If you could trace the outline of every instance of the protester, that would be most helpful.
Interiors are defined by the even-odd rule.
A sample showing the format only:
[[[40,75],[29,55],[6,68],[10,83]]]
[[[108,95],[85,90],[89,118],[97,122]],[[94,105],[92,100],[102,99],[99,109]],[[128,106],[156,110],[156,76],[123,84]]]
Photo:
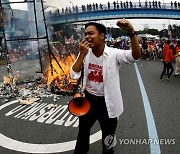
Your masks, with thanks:
[[[108,47],[105,43],[106,29],[104,25],[97,23],[91,22],[85,25],[85,38],[80,42],[79,47],[79,54],[76,61],[71,68],[71,75],[73,79],[77,79],[81,77],[82,69],[83,67],[83,78],[82,91],[85,97],[90,103],[90,109],[88,113],[83,116],[79,116],[79,131],[76,145],[74,154],[86,154],[89,150],[89,143],[90,131],[96,120],[99,121],[102,132],[102,138],[103,154],[113,154],[114,152],[113,148],[114,148],[116,142],[116,138],[115,131],[116,130],[118,117],[122,114],[123,110],[123,102],[120,88],[119,73],[119,68],[123,62],[128,63],[133,63],[141,57],[140,49],[137,37],[135,31],[133,27],[129,21],[125,19],[120,19],[122,20],[117,21],[117,26],[126,31],[129,35],[131,42],[131,46],[132,50],[124,50]]]
[[[160,81],[162,81],[162,79],[167,69],[168,71],[170,68],[171,71],[169,73],[167,78],[166,78],[169,82],[170,80],[170,78],[174,70],[174,69],[172,65],[172,60],[173,60],[179,55],[173,55],[173,51],[174,45],[169,45],[169,49],[167,49],[167,51],[163,53],[164,65],[163,70],[160,77]]]
[[[164,40],[165,43],[163,47],[162,56],[164,66],[163,70],[166,70],[165,72],[164,75],[168,75],[169,73],[169,67],[167,67],[166,66],[166,62],[164,60],[165,56],[169,49],[169,44],[172,42],[169,40]],[[166,69],[164,68],[166,67],[167,68]]]

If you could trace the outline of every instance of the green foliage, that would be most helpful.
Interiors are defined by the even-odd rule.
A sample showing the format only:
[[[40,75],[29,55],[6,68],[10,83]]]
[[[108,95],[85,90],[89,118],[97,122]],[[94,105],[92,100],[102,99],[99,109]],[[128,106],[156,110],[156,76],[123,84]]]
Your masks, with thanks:
[[[156,29],[148,29],[147,28],[146,33],[154,35],[159,35],[159,31]]]
[[[124,30],[117,28],[112,28],[110,29],[110,33],[111,33],[113,38],[117,38],[121,36],[127,36],[127,34]]]
[[[173,38],[178,38],[176,37],[180,38],[180,25],[175,25],[175,24],[171,26],[172,31],[171,29],[172,35]]]

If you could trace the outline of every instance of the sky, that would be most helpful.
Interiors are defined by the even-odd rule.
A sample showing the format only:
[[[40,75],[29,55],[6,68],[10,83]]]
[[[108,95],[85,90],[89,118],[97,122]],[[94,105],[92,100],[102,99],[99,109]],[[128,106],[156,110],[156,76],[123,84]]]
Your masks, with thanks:
[[[180,20],[161,19],[129,19],[129,20],[132,24],[136,30],[142,30],[146,27],[151,28],[149,29],[153,28],[155,29],[162,30],[163,28],[167,29],[169,24],[173,24],[180,25]],[[66,6],[70,6],[75,5],[80,6],[83,4],[97,3],[100,4],[107,4],[108,2],[108,1],[113,4],[114,0],[100,0],[99,2],[96,0],[59,0],[43,0],[45,1],[44,5],[49,5],[54,7],[55,8],[61,8],[59,9],[66,7]],[[116,27],[116,22],[118,19],[116,20],[111,20],[103,21],[104,25],[110,27]],[[26,5],[24,4],[14,4],[10,7],[14,8],[19,9],[26,9]],[[161,2],[161,4],[166,3],[171,3],[171,0],[156,0]],[[139,1],[143,3],[144,2],[147,0],[134,0],[130,0],[133,2],[137,2],[138,3]],[[9,0],[12,2],[22,1],[24,0]],[[180,2],[180,0],[172,0],[172,1],[173,2]],[[126,2],[126,0],[122,0],[123,2]],[[118,1],[120,2],[121,0],[120,0]],[[148,0],[146,1],[150,2]],[[154,0],[150,0],[151,1],[153,1]]]

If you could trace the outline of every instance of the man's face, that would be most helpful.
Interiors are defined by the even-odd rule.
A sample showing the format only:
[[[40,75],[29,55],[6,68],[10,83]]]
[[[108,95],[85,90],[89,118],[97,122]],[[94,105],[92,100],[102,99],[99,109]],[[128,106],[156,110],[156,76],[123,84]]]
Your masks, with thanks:
[[[88,47],[92,48],[97,47],[95,46],[101,45],[102,41],[104,44],[104,34],[102,33],[100,34],[98,30],[97,30],[95,26],[92,25],[88,26],[85,30],[85,40],[89,42],[90,46]]]

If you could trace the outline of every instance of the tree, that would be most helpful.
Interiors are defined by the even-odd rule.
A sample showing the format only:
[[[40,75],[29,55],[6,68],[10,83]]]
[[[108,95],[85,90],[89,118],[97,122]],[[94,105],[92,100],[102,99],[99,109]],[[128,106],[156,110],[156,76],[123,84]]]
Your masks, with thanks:
[[[117,28],[111,28],[112,37],[115,38],[117,38],[121,36],[127,36],[128,35],[124,30]]]
[[[173,24],[171,27],[172,38],[176,39],[179,38],[180,38],[180,25]]]
[[[168,37],[168,30],[166,29],[162,30],[161,30],[159,35],[161,36],[159,37]]]
[[[148,29],[147,28],[146,33],[153,35],[159,35],[159,31],[156,29]]]

